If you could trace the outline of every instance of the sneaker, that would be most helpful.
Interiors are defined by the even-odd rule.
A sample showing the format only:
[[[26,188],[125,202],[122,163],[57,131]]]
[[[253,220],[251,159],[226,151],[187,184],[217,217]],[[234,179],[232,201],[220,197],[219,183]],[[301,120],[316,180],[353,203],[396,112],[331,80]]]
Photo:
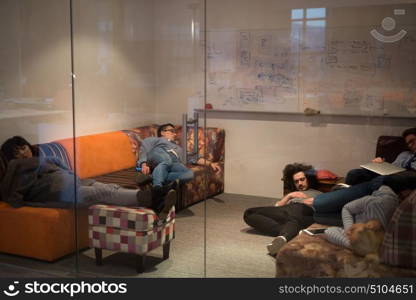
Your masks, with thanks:
[[[278,252],[287,242],[286,238],[283,236],[277,236],[272,242],[272,243],[267,245],[267,250],[268,248],[269,255],[273,256],[277,256],[276,255]]]
[[[349,188],[350,186],[350,185],[343,183],[339,183],[335,185],[331,188],[331,191],[334,191],[342,189]]]
[[[164,205],[162,209],[158,215],[159,220],[165,221],[172,207],[176,204],[177,198],[177,194],[175,190],[173,189],[171,189],[166,195],[164,198]]]
[[[151,208],[153,203],[152,198],[152,191],[150,190],[138,190],[136,197],[138,202],[138,206],[147,208]]]

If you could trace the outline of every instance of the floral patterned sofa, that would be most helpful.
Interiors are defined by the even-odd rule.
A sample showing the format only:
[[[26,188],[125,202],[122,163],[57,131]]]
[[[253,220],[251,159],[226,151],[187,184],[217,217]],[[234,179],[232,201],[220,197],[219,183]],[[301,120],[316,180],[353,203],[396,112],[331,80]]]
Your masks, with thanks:
[[[217,128],[198,128],[198,155],[201,157],[206,157],[209,161],[217,163],[221,170],[215,173],[210,166],[205,166],[188,164],[187,166],[194,172],[194,179],[186,184],[182,189],[179,201],[176,207],[177,211],[200,201],[206,198],[222,193],[224,190],[224,159],[225,149],[224,145],[225,139],[225,130]],[[132,146],[132,151],[138,160],[141,141],[147,137],[152,136],[157,136],[157,131],[158,125],[152,125],[122,131],[129,136]],[[187,142],[188,153],[192,152],[194,148],[194,129],[188,129]],[[182,146],[182,126],[176,126],[177,138],[176,142]],[[205,133],[205,141],[204,138],[204,131]]]
[[[386,231],[383,242],[379,250],[379,262],[375,262],[356,255],[350,250],[327,242],[323,235],[310,236],[306,234],[300,234],[285,245],[276,256],[276,277],[416,277],[416,189],[400,205],[394,213]],[[398,154],[406,149],[402,137],[380,136],[377,143],[376,156],[384,157],[387,161],[392,162]],[[319,224],[313,224],[309,228],[321,228],[327,226]]]

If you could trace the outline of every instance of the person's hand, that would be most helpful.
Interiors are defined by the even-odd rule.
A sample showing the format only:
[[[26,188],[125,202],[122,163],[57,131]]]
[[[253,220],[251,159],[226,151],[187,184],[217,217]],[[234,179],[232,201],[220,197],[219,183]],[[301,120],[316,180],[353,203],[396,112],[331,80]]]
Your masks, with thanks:
[[[220,172],[221,170],[220,164],[217,162],[214,162],[210,163],[210,166],[214,172]]]
[[[149,166],[145,163],[144,162],[141,166],[141,172],[146,175],[149,175],[150,174],[150,170]]]
[[[292,192],[287,195],[291,198],[289,199],[298,198],[307,198],[307,195],[302,192],[298,191],[294,191],[296,192]]]
[[[275,205],[276,206],[283,206],[284,204],[282,200],[280,200],[276,202]]]
[[[384,158],[380,157],[377,157],[373,159],[372,162],[377,163],[383,163],[384,162]]]
[[[309,206],[312,206],[314,199],[315,198],[311,197],[309,198],[308,198],[304,200],[303,201],[302,203]]]

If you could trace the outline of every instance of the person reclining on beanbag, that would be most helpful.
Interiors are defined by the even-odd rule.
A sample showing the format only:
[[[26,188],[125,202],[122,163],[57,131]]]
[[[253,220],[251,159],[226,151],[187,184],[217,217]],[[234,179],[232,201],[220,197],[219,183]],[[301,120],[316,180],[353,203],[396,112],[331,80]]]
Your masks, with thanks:
[[[399,205],[401,201],[405,199],[409,192],[416,188],[416,176],[408,176],[398,175],[388,177],[384,180],[384,184],[370,195],[360,198],[350,202],[343,207],[342,211],[343,227],[330,227],[325,230],[325,234],[328,241],[335,244],[348,248],[359,249],[365,248],[365,245],[354,245],[354,233],[359,228],[363,228],[363,226],[358,226],[357,223],[366,223],[371,220],[375,220],[379,222],[381,231],[384,233],[394,212]],[[378,230],[376,225],[373,230]],[[362,250],[359,254],[363,255]],[[377,242],[381,243],[382,239]]]

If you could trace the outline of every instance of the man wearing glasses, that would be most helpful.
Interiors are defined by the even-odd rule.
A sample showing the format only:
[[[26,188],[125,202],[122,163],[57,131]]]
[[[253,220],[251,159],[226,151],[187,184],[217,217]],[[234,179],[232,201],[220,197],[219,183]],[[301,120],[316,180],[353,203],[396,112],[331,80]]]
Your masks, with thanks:
[[[392,163],[394,165],[410,170],[416,171],[416,128],[410,128],[405,130],[402,134],[404,140],[407,145],[409,150],[404,152],[400,153]],[[369,170],[363,169],[353,169],[348,172],[345,182],[350,185],[354,185],[358,184],[362,182],[368,181],[378,176],[379,175]],[[382,157],[378,157],[372,160],[373,162],[380,163],[384,162],[384,159]]]
[[[139,159],[136,166],[141,169],[141,173],[145,175],[152,173],[152,179],[153,187],[156,188],[178,180],[180,184],[189,181],[193,179],[193,172],[185,166],[185,162],[182,161],[183,153],[184,149],[174,142],[176,135],[175,129],[173,124],[168,123],[160,126],[157,131],[157,137],[149,137],[143,140],[140,148]]]

